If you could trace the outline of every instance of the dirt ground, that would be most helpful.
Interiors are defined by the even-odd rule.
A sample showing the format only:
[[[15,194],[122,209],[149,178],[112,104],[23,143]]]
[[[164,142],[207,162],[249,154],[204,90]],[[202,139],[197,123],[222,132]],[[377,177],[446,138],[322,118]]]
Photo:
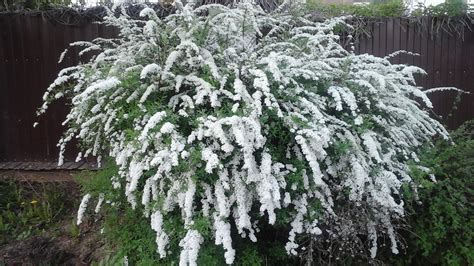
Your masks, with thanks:
[[[57,218],[55,224],[46,228],[41,232],[21,240],[14,240],[0,245],[0,265],[89,265],[95,261],[99,261],[106,251],[103,237],[100,233],[100,223],[86,220],[81,224],[80,229],[74,225],[75,217],[77,211],[75,207],[72,207],[67,210],[67,214]],[[26,172],[10,171],[8,172],[0,172],[0,181],[11,180],[30,186],[32,183],[45,182],[59,184],[61,188],[64,188],[64,194],[71,198],[80,198],[80,193],[78,185],[74,183],[71,174],[67,172]]]
[[[76,238],[72,237],[70,233],[71,222],[68,220],[58,229],[52,230],[36,236],[33,236],[23,240],[15,241],[4,246],[0,247],[0,264],[11,265],[89,265],[94,261],[99,261],[105,250],[104,243],[97,230],[90,230],[86,232],[81,232],[81,235]]]

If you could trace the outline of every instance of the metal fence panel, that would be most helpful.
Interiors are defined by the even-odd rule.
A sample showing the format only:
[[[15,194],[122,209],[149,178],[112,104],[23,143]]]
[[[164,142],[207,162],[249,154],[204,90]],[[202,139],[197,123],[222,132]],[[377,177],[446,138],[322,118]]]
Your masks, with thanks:
[[[384,56],[398,50],[404,50],[420,54],[416,56],[402,54],[392,59],[392,63],[401,63],[415,65],[424,69],[429,75],[417,77],[418,85],[425,88],[446,87],[455,87],[470,92],[470,94],[463,94],[457,103],[458,92],[443,92],[430,94],[429,97],[432,101],[434,106],[434,113],[439,116],[449,128],[456,128],[464,122],[474,118],[474,32],[466,29],[463,38],[456,34],[443,31],[435,33],[429,31],[433,18],[426,17],[421,19],[423,27],[406,19],[400,18],[389,19],[374,24],[372,38],[364,38],[357,44],[356,51],[380,56]]]

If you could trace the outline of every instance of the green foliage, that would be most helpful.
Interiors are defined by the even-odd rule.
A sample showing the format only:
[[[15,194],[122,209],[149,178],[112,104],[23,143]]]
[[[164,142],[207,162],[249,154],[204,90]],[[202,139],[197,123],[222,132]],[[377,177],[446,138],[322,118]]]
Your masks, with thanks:
[[[242,256],[239,256],[236,261],[235,265],[248,266],[255,266],[264,265],[264,261],[263,260],[259,255],[257,250],[250,248],[252,247],[247,246],[246,248],[241,251],[246,255]]]
[[[127,256],[128,260],[135,265],[152,265],[154,261],[159,262],[159,257],[156,251],[156,246],[155,241],[156,233],[150,228],[148,220],[144,218],[138,210],[132,210],[129,208],[122,210],[113,207],[106,210],[106,217],[104,223],[104,233],[107,238],[112,249],[115,249],[115,253],[121,255],[117,257]]]
[[[109,196],[113,196],[115,192],[112,187],[112,182],[110,177],[117,173],[118,169],[113,163],[112,161],[107,161],[102,169],[98,171],[84,171],[74,176],[75,181],[80,185],[83,191],[89,193],[94,196],[98,196],[100,192],[101,193],[108,192]]]
[[[71,4],[73,2],[70,0],[4,0],[0,5],[0,11],[5,10],[9,11],[27,9],[46,9],[54,7],[63,6],[67,6]]]
[[[70,209],[75,205],[74,199],[64,192],[64,187],[58,184],[47,184],[41,183],[37,184],[0,181],[0,245],[15,240],[20,240],[42,232],[46,229],[53,226],[60,220],[61,216],[67,214]]]
[[[78,238],[80,235],[80,230],[76,223],[75,219],[74,218],[71,222],[70,232],[70,236],[73,238]]]
[[[102,266],[119,265],[123,265],[124,259],[123,255],[120,253],[108,253],[101,258],[100,261],[94,262],[91,263],[92,266]]]
[[[374,23],[383,22],[385,18],[404,18],[407,23],[416,25],[419,32],[425,31],[431,34],[435,35],[442,31],[464,38],[464,32],[470,29],[472,20],[472,11],[464,0],[448,0],[438,5],[425,5],[420,3],[414,8],[410,8],[401,0],[373,1],[369,4],[362,4],[358,5],[350,4],[330,4],[324,3],[320,0],[307,0],[307,8],[302,12],[311,14],[317,19],[325,19],[338,16],[352,16],[347,20],[352,27],[350,30],[345,29],[346,34],[350,34],[356,42],[361,37],[370,38],[372,34],[372,26]],[[421,18],[431,17],[429,23],[425,23]]]
[[[313,11],[317,11],[330,17],[336,16],[347,15],[352,15],[358,17],[374,18],[389,17],[399,17],[403,16],[406,12],[406,7],[403,1],[399,0],[391,0],[383,2],[372,3],[365,5],[343,4],[326,4],[319,0],[308,0],[307,3],[309,9]]]
[[[432,5],[425,5],[420,3],[414,10],[409,10],[404,1],[400,0],[374,1],[369,4],[363,4],[359,5],[339,3],[335,4],[330,4],[324,3],[320,0],[308,0],[307,5],[309,10],[319,13],[325,16],[330,17],[345,15],[350,15],[361,18],[373,18],[396,17],[402,17],[406,16],[413,17],[431,16],[436,17],[457,17],[466,15],[469,11],[468,6],[464,0],[447,0],[443,3],[434,6]]]
[[[465,124],[452,134],[455,144],[440,141],[432,148],[427,148],[420,158],[424,165],[432,169],[431,174],[435,176],[436,182],[430,181],[426,172],[418,169],[413,169],[413,174],[419,186],[418,191],[420,204],[415,200],[408,205],[413,214],[408,221],[412,228],[414,235],[410,236],[408,245],[409,251],[407,258],[411,263],[419,264],[444,265],[474,265],[474,251],[472,247],[474,236],[474,140],[474,120]]]
[[[446,0],[445,2],[438,5],[432,6],[427,6],[421,5],[416,8],[412,13],[413,16],[430,16],[439,17],[441,16],[456,17],[465,15],[468,11],[468,6],[464,0]]]

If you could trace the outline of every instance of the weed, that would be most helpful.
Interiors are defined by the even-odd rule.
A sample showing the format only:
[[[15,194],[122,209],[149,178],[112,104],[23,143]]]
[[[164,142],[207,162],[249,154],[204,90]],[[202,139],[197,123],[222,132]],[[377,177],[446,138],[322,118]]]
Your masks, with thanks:
[[[68,197],[70,195],[64,191],[64,186],[57,184],[53,184],[5,181],[0,181],[0,244],[5,244],[14,240],[21,240],[43,232],[47,228],[54,226],[61,216],[69,214],[74,205],[74,198]]]

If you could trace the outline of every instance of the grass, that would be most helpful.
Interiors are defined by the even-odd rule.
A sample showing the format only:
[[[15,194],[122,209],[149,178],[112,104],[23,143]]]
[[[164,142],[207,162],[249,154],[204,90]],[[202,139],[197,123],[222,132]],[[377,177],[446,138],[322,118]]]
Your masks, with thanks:
[[[44,233],[46,229],[53,227],[66,215],[70,215],[72,210],[77,206],[77,201],[76,197],[72,197],[70,183],[41,183],[37,182],[33,183],[28,182],[4,181],[0,181],[0,246],[16,240],[22,240],[32,236]]]

